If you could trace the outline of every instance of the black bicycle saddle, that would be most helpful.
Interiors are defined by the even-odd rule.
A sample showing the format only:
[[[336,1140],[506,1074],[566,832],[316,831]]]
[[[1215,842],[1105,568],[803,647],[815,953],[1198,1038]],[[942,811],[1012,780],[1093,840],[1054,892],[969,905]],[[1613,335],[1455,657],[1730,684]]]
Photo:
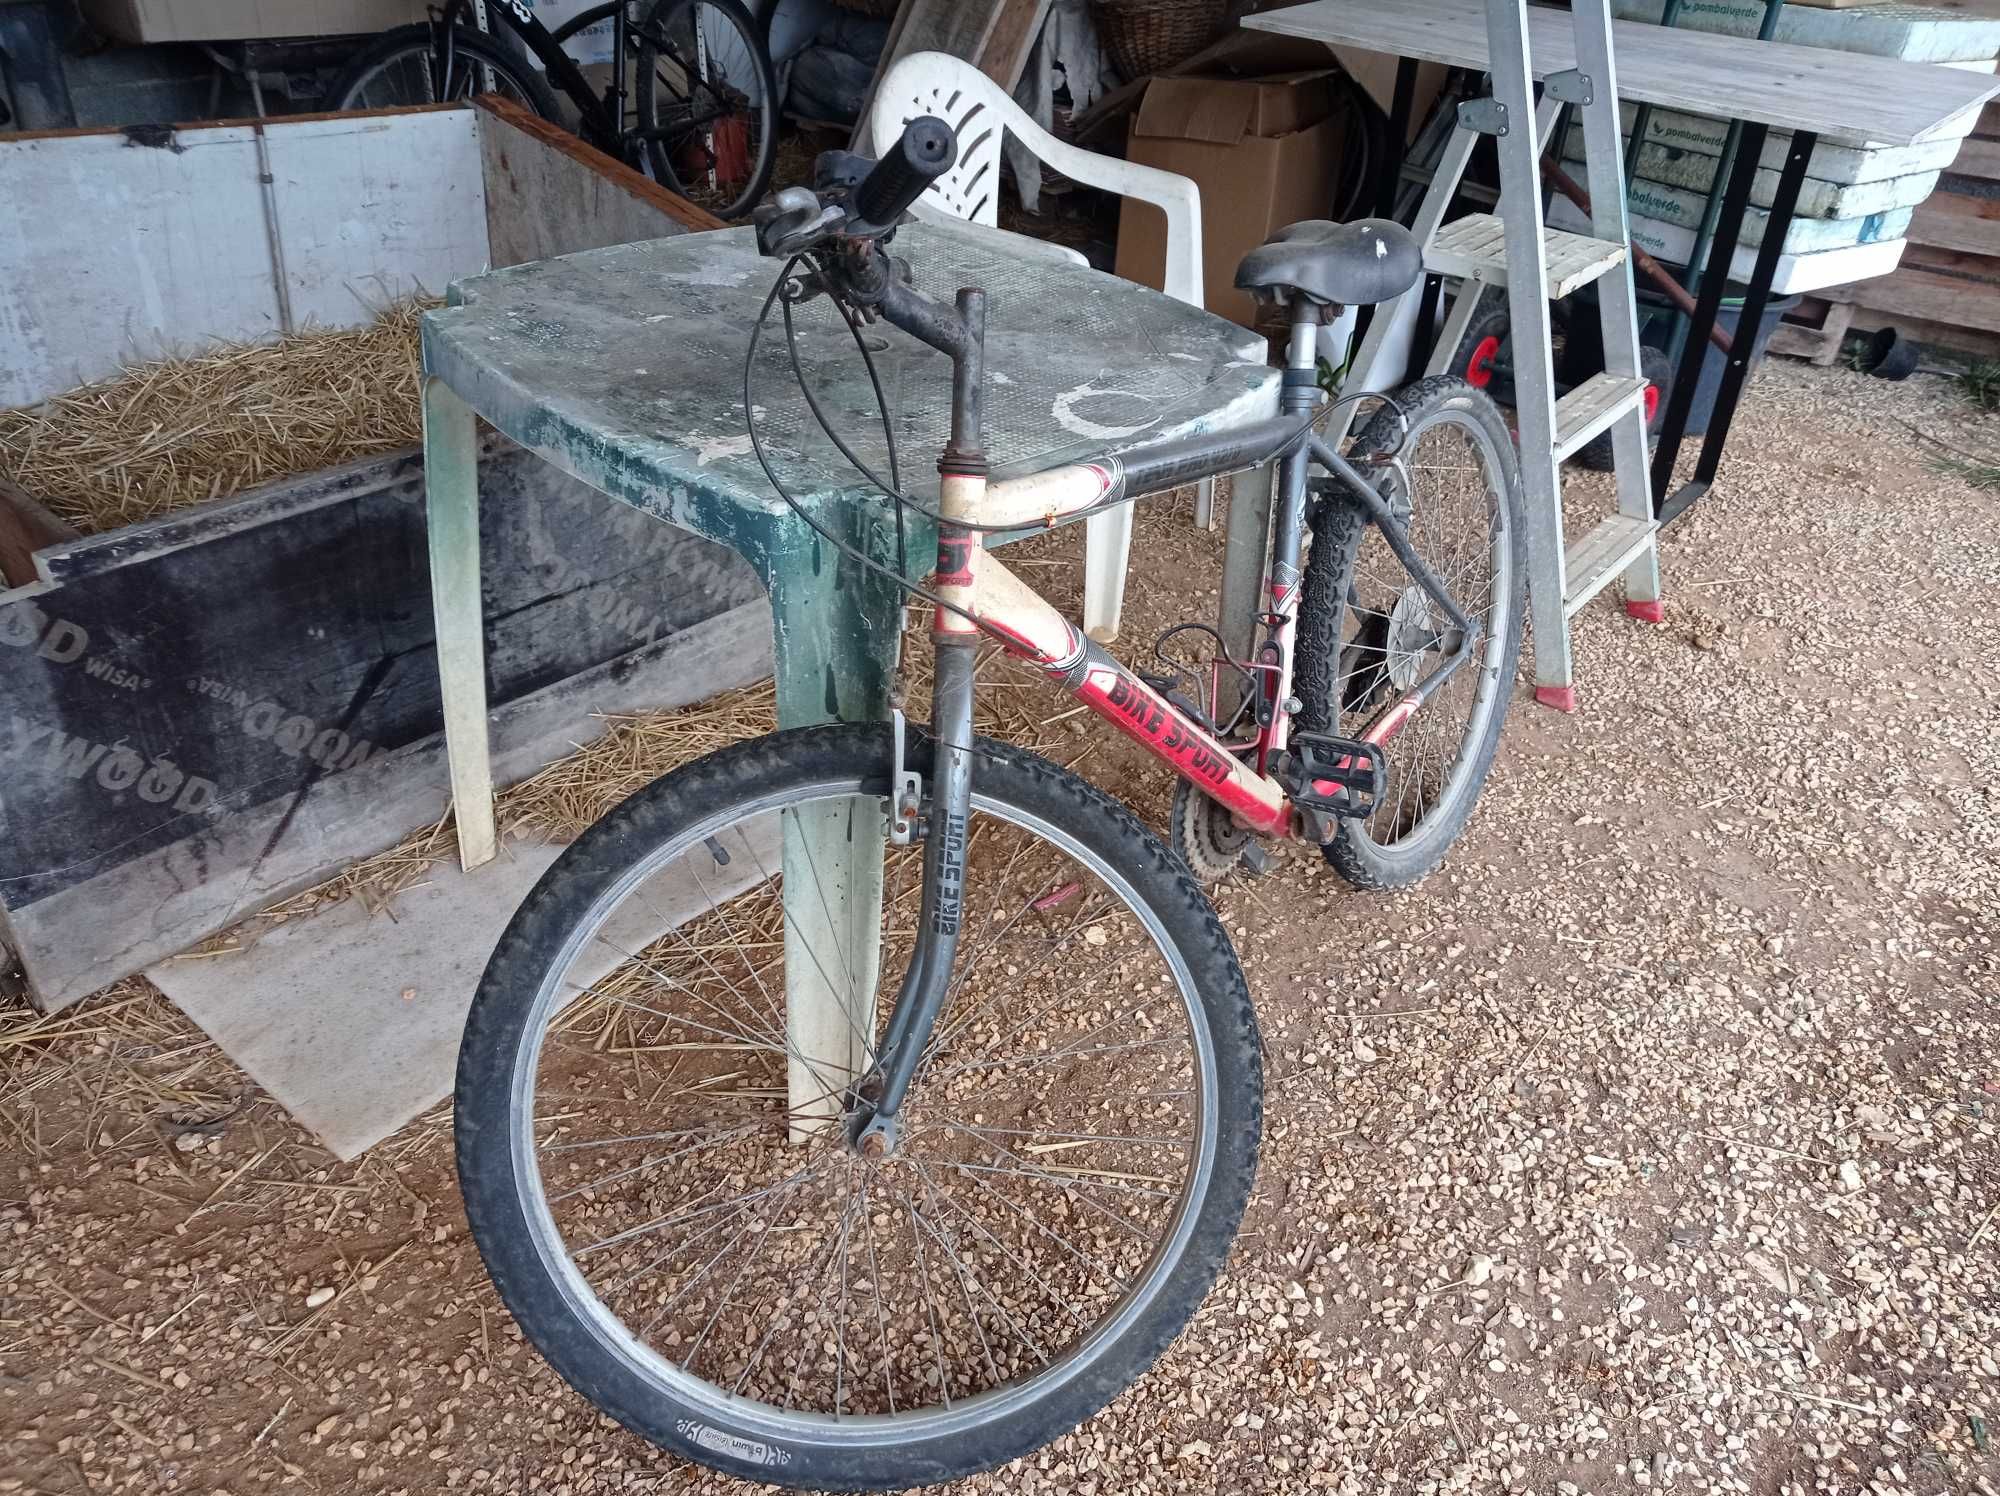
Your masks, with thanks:
[[[1413,234],[1399,224],[1386,219],[1365,219],[1347,223],[1309,219],[1282,228],[1240,260],[1234,285],[1271,301],[1288,301],[1297,296],[1318,304],[1367,305],[1392,299],[1411,287],[1422,274],[1422,258]]]

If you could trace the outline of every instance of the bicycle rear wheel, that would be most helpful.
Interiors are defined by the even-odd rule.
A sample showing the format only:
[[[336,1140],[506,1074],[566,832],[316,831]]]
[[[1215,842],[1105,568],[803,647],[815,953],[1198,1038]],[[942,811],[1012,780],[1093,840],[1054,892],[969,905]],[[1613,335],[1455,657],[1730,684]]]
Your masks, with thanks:
[[[1518,463],[1505,420],[1490,398],[1457,376],[1437,376],[1400,388],[1357,437],[1348,456],[1365,470],[1382,459],[1380,488],[1417,550],[1469,619],[1484,628],[1484,643],[1384,746],[1388,785],[1376,811],[1366,819],[1343,819],[1323,854],[1344,877],[1361,888],[1382,889],[1412,884],[1437,866],[1470,817],[1496,752],[1521,647],[1526,569]],[[1358,739],[1457,644],[1455,632],[1358,506],[1333,498],[1314,513],[1298,621],[1295,672],[1299,729]]]
[[[775,161],[777,134],[777,87],[769,52],[755,24],[736,0],[657,0],[634,33],[638,51],[635,95],[639,126],[649,140],[656,175],[676,192],[723,218],[743,217],[756,204],[768,184]]]
[[[1073,1427],[1140,1375],[1181,1329],[1222,1265],[1253,1179],[1261,1110],[1258,1039],[1240,967],[1207,901],[1129,810],[1034,755],[981,740],[969,826],[960,952],[951,989],[886,1158],[863,1157],[815,1104],[793,1111],[788,1076],[803,1076],[809,1102],[852,1094],[819,1045],[801,1059],[783,1010],[788,978],[850,984],[865,997],[851,1037],[864,1077],[913,941],[922,848],[884,842],[893,753],[887,727],[828,727],[741,743],[662,778],[588,831],[551,868],[507,928],[480,986],[461,1046],[455,1117],[461,1182],[472,1229],[501,1295],[533,1342],[579,1392],[641,1435],[731,1475],[815,1489],[887,1489],[949,1480],[1024,1454]],[[850,846],[883,851],[879,906],[821,869]],[[854,935],[883,928],[878,982]],[[911,762],[927,771],[930,743],[916,734]]]
[[[433,26],[421,23],[386,31],[351,63],[329,91],[332,110],[394,108],[464,99],[486,91],[514,99],[548,121],[561,122],[556,98],[541,71],[516,47],[499,37],[460,26],[452,27],[449,66],[439,51]]]

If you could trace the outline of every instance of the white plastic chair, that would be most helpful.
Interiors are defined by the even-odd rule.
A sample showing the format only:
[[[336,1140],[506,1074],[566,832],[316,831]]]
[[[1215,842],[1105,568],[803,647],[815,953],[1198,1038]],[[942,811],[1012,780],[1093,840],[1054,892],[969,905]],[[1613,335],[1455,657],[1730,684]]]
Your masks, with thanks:
[[[997,226],[1003,134],[1010,134],[1037,158],[1077,182],[1154,204],[1166,213],[1167,227],[1163,289],[1168,295],[1199,308],[1203,300],[1199,193],[1195,183],[1179,175],[1086,151],[1056,138],[1042,128],[989,78],[965,61],[939,52],[915,52],[897,61],[879,83],[869,117],[869,139],[877,154],[895,140],[908,120],[927,114],[946,120],[958,137],[959,157],[952,170],[933,184],[913,210],[918,219],[969,221],[1003,233]],[[1084,622],[1090,637],[1105,643],[1117,636],[1131,535],[1130,504],[1087,519]],[[1009,233],[1022,254],[1088,263],[1076,251]],[[1204,524],[1212,502],[1212,480],[1202,485],[1197,518]]]

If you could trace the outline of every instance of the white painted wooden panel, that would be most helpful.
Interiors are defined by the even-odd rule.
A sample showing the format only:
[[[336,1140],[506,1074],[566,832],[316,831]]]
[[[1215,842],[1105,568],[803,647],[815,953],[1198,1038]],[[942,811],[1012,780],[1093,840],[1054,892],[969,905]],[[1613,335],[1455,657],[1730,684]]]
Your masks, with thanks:
[[[1994,77],[1961,70],[1624,21],[1613,24],[1620,97],[1699,114],[1727,114],[1781,128],[1809,130],[1843,142],[1908,144],[1953,130],[1955,117],[2000,92]],[[1307,4],[1246,16],[1242,26],[1456,66],[1486,68],[1489,54],[1484,11],[1478,0],[1311,0]],[[1577,66],[1570,16],[1537,6],[1528,9],[1533,70],[1538,78]]]
[[[120,133],[9,140],[0,135],[0,310],[0,406],[23,404],[113,371],[127,362],[217,338],[259,338],[276,331],[278,315],[251,130],[244,126],[181,131],[177,150],[129,145]]]
[[[1778,295],[1812,291],[1886,275],[1898,265],[1907,242],[1901,237],[1803,253],[1785,252],[1778,259],[1771,291]],[[1669,265],[1684,265],[1692,251],[1694,230],[1634,213],[1628,221],[1632,242]],[[1587,233],[1590,219],[1560,194],[1550,204],[1547,222],[1552,226]],[[1730,278],[1747,284],[1754,266],[1757,249],[1741,243],[1731,261]]]
[[[458,109],[385,117],[342,117],[269,126],[269,149],[294,324],[341,326],[365,322],[383,302],[421,290],[441,296],[450,280],[486,269],[488,254],[483,170],[474,110]]]
[[[146,358],[197,350],[215,341],[268,339],[283,329],[255,131],[246,125],[181,128],[167,147],[136,146],[117,131],[0,140],[0,394],[0,407],[30,403]],[[488,265],[483,169],[474,112],[468,108],[387,117],[274,121],[266,125],[276,214],[294,325],[355,326],[385,301],[419,288],[440,294],[451,280]]]
[[[1781,10],[1775,36],[1779,42],[1922,62],[1984,61],[2000,53],[2000,18],[1951,11],[1932,5],[1882,4],[1836,10],[1792,3]],[[1676,23],[1679,27],[1754,38],[1762,26],[1764,7],[1762,0],[1703,0],[1702,4],[1684,7]],[[1613,14],[1624,19],[1658,23],[1664,11],[1664,0],[1613,0]]]

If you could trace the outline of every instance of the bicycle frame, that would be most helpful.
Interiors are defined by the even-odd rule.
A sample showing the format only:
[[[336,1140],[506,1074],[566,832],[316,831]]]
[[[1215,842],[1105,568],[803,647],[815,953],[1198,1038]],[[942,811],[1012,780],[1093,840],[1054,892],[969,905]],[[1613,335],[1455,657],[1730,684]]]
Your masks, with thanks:
[[[952,432],[942,460],[933,636],[936,659],[932,723],[936,743],[918,937],[879,1052],[883,1086],[874,1102],[855,1112],[854,1144],[870,1155],[893,1149],[897,1112],[944,997],[957,941],[972,779],[973,662],[981,636],[997,639],[1010,655],[1035,666],[1262,836],[1290,836],[1309,823],[1272,771],[1289,738],[1292,668],[1311,464],[1327,470],[1327,490],[1363,507],[1422,590],[1438,603],[1459,633],[1456,648],[1374,721],[1363,741],[1384,744],[1405,726],[1440,684],[1470,659],[1480,635],[1409,542],[1402,525],[1368,479],[1317,437],[1316,312],[1304,306],[1292,329],[1278,417],[1231,432],[1181,438],[1000,482],[988,482],[981,421],[984,292],[962,289],[949,311],[877,272],[868,284],[884,318],[953,358]],[[1109,654],[1018,578],[980,542],[985,529],[1050,525],[1193,481],[1276,460],[1276,525],[1256,664],[1258,733],[1245,743],[1226,743]],[[897,819],[914,818],[915,806],[896,806]],[[1339,787],[1314,779],[1323,794]]]

